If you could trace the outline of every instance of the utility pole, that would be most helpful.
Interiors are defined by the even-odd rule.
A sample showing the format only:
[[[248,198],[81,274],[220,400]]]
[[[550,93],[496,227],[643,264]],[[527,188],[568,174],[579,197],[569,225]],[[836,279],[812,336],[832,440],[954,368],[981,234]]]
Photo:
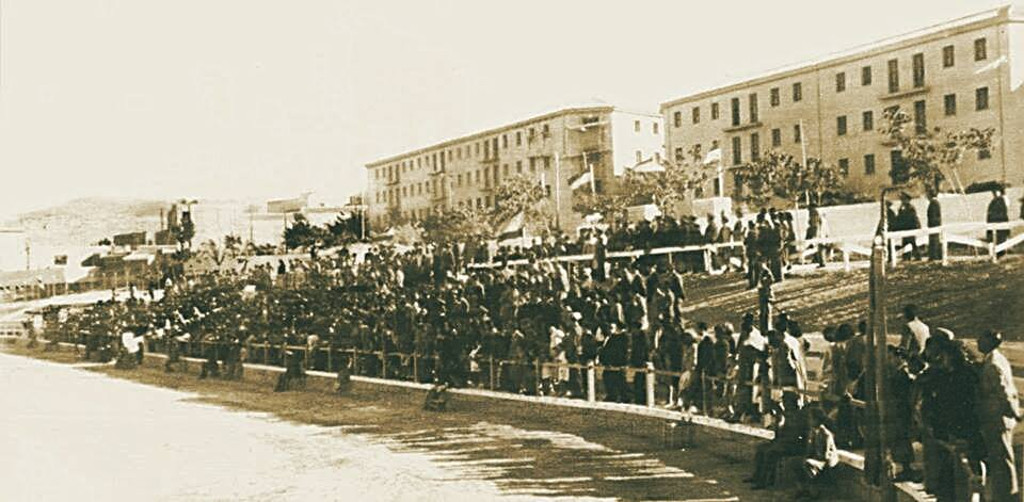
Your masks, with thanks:
[[[897,189],[895,187],[883,189],[880,199],[880,223],[872,244],[869,290],[869,305],[870,327],[868,334],[870,350],[866,354],[867,363],[866,382],[869,424],[867,428],[867,438],[865,462],[865,473],[868,483],[878,489],[881,500],[890,500],[892,496],[891,467],[886,440],[887,359],[887,328],[885,308],[886,288],[886,234],[888,227],[885,197],[888,191]]]

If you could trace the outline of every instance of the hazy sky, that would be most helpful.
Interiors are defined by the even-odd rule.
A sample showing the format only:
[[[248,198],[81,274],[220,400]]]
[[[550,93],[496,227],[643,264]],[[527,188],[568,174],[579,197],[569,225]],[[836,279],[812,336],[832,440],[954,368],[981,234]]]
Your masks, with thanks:
[[[973,13],[1005,2],[983,0],[731,1],[612,2],[535,0],[488,1],[195,0],[0,0],[0,171],[5,189],[0,201],[0,217],[84,196],[128,196],[174,198],[286,197],[310,189],[339,200],[366,187],[362,165],[371,160],[570,104],[599,100],[629,108],[656,111],[661,101],[759,72]]]

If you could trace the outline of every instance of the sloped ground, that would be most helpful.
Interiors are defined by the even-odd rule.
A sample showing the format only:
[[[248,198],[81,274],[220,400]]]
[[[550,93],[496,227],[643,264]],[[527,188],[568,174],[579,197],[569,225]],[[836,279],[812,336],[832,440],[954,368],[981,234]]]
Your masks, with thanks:
[[[946,267],[929,263],[902,263],[894,270],[888,270],[888,295],[886,303],[891,334],[899,331],[902,306],[910,302],[918,305],[922,317],[928,324],[952,329],[959,337],[974,338],[987,329],[1001,329],[1009,341],[1024,342],[1024,256],[1009,256],[996,263],[978,261],[958,262]],[[830,269],[809,271],[787,279],[775,287],[775,309],[786,311],[801,322],[805,332],[820,331],[828,326],[846,322],[855,325],[859,319],[867,319],[869,271],[865,268],[848,272]],[[757,312],[757,292],[746,289],[746,278],[739,274],[728,274],[720,276],[691,276],[687,282],[688,304],[685,309],[689,321],[730,322],[737,326],[744,311]]]

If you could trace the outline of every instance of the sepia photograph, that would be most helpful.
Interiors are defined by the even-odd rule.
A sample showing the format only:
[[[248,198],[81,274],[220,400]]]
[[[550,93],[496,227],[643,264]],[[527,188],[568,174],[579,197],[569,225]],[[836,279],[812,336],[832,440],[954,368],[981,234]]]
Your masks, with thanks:
[[[221,0],[0,0],[0,254],[0,501],[738,501],[1024,502],[1024,417],[1018,393],[1024,382],[1024,4],[1008,0],[715,1]]]

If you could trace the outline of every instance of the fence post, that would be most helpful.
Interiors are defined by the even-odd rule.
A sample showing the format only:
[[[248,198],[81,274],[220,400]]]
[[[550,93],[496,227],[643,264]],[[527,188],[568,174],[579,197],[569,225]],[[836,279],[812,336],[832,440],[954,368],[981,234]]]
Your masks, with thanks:
[[[848,247],[844,244],[842,248],[843,257],[844,265],[844,269],[847,273],[851,270],[850,261],[850,251]]]
[[[387,379],[387,354],[386,350],[382,349],[381,354],[381,378]]]
[[[655,384],[656,376],[653,362],[647,361],[645,369],[646,404],[647,407],[654,407],[655,403]]]
[[[494,360],[493,356],[489,356],[489,389],[493,391],[495,388],[495,384],[496,374],[494,366]]]
[[[418,360],[418,353],[414,350],[412,355],[413,375],[413,382],[419,383]]]
[[[587,363],[586,377],[587,381],[587,402],[596,402],[596,370],[594,361],[592,360]]]
[[[710,273],[712,270],[712,265],[711,252],[709,248],[705,247],[703,250],[703,254],[704,266],[705,272]]]
[[[352,354],[352,359],[353,375],[359,375],[359,363],[358,350],[355,346],[352,349],[353,356]]]
[[[940,227],[939,235],[941,250],[941,262],[943,266],[949,266],[948,247],[948,242],[946,236],[945,230]]]
[[[887,235],[890,263],[890,268],[896,268],[899,258],[897,248],[894,239],[888,238]],[[903,251],[900,247],[899,252]]]
[[[996,263],[997,261],[996,242],[994,241],[989,243],[989,252],[990,258],[993,263]]]

